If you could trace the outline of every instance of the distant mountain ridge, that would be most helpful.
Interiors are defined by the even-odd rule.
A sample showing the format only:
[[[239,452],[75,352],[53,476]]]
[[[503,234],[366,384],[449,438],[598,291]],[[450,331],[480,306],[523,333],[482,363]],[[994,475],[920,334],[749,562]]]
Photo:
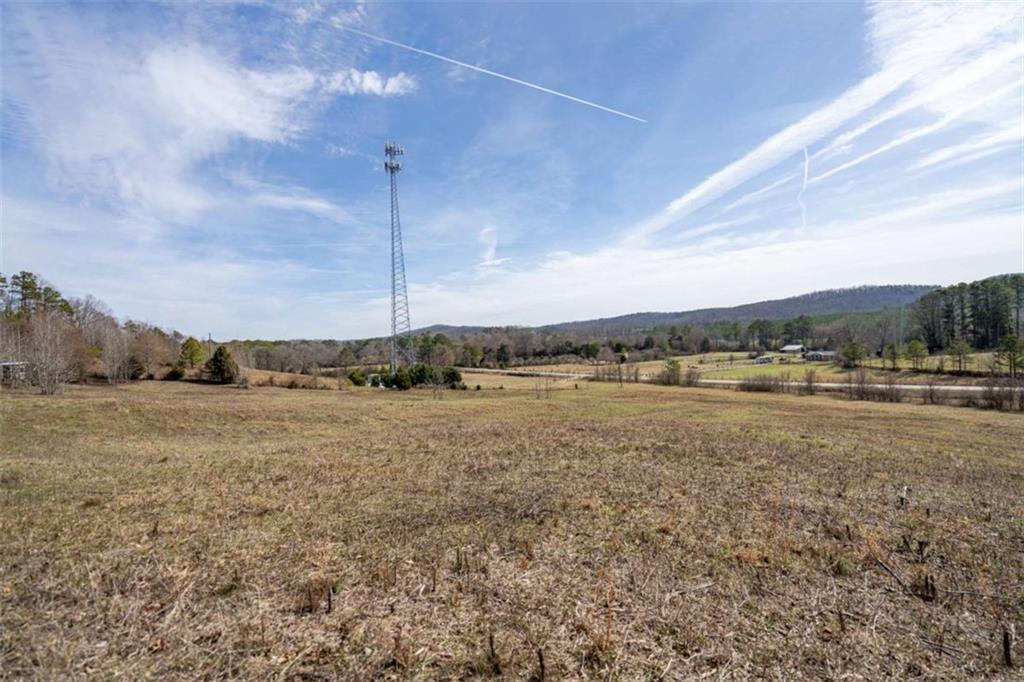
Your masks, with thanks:
[[[525,328],[557,332],[625,332],[647,330],[655,327],[680,326],[687,324],[705,324],[715,322],[750,321],[756,319],[783,319],[806,315],[863,312],[900,307],[912,303],[928,292],[938,289],[940,285],[867,285],[849,288],[824,290],[786,298],[769,300],[729,307],[708,308],[676,312],[641,312],[606,318],[574,321]],[[419,329],[415,333],[444,333],[451,336],[476,333],[502,327],[468,326],[454,326],[441,324]]]

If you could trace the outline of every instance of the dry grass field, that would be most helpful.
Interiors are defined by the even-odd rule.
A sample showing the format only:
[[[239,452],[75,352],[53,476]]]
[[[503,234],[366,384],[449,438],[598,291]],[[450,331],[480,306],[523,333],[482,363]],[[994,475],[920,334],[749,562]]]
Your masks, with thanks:
[[[1004,663],[1003,632],[1017,628],[1011,653],[1024,665],[1024,422],[1019,415],[952,408],[651,386],[561,382],[542,394],[534,380],[492,376],[479,391],[449,391],[438,401],[427,391],[251,389],[153,381],[125,387],[71,387],[61,396],[0,393],[0,678],[365,679],[505,678],[510,679],[837,679],[1013,677]]]

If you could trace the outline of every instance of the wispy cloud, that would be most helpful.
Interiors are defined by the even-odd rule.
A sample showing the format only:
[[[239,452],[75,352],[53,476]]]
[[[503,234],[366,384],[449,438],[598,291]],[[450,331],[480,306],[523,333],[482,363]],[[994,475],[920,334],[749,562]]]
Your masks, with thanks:
[[[965,114],[985,105],[994,100],[1000,99],[1010,94],[1019,93],[1024,85],[1024,78],[1004,86],[984,97],[971,101],[948,113],[932,123],[916,128],[901,135],[872,150],[843,163],[811,179],[810,183],[817,183],[858,165],[879,155],[928,135],[935,133],[961,118]]]
[[[49,162],[53,179],[68,190],[129,210],[180,220],[214,204],[216,199],[203,185],[192,180],[192,170],[197,162],[223,150],[236,138],[270,142],[287,141],[303,124],[295,114],[295,105],[312,87],[312,80],[301,73],[261,73],[230,66],[210,51],[194,45],[152,50],[140,63],[72,32],[63,36],[59,28],[34,26],[26,35],[24,49],[39,53],[75,50],[76,60],[53,60],[38,78],[23,72],[4,75],[4,95],[29,111],[33,138]]]
[[[807,224],[807,208],[804,199],[808,184],[810,161],[808,151],[806,146],[803,150],[804,160],[802,182],[800,190],[797,196],[797,201],[801,210],[801,221],[802,227],[806,228]]]
[[[352,223],[352,217],[346,210],[327,200],[304,192],[295,193],[265,192],[258,192],[249,196],[249,201],[254,205],[272,208],[284,211],[300,211],[319,216],[340,224]]]
[[[5,69],[3,83],[4,104],[27,112],[12,132],[31,140],[48,162],[50,176],[63,190],[123,212],[172,222],[191,221],[199,214],[230,201],[201,170],[202,164],[240,141],[287,145],[306,133],[322,98],[338,95],[402,96],[416,90],[415,78],[403,72],[390,76],[354,68],[319,75],[300,65],[259,69],[240,65],[235,58],[207,45],[168,38],[151,46],[141,55],[108,42],[59,17],[45,22],[27,9],[5,14],[5,20],[19,27],[6,35],[14,41],[25,68]],[[250,203],[280,209],[295,208],[341,221],[341,210],[312,197],[260,192],[249,199]]]
[[[914,95],[872,121],[836,138],[839,142],[831,149],[841,148],[880,123],[926,102],[934,101],[950,86],[942,85],[943,78],[952,74],[959,89],[971,85],[1019,57],[1022,8],[1014,3],[949,4],[936,2],[872,3],[868,40],[877,70],[832,101],[765,140],[746,155],[720,169],[655,214],[635,225],[628,238],[635,244],[675,224],[684,217],[797,154],[878,105],[905,87],[915,89]],[[829,177],[891,147],[885,145],[869,155],[826,172],[811,182]],[[942,127],[967,110],[985,103],[977,102],[949,113],[933,127]],[[928,125],[904,140],[890,143],[895,146],[928,133],[933,128]],[[1012,92],[1013,84],[997,92],[999,98]],[[938,92],[921,92],[938,87]]]
[[[478,239],[482,248],[480,256],[480,261],[476,267],[478,274],[487,274],[493,272],[496,268],[509,261],[509,258],[497,258],[498,232],[496,227],[492,225],[487,225],[479,231]]]
[[[893,104],[876,113],[866,121],[838,135],[814,155],[815,159],[832,156],[849,150],[853,142],[886,123],[924,106],[946,114],[948,108],[959,109],[966,98],[963,93],[1000,72],[1007,76],[1014,71],[1013,63],[1024,56],[1024,42],[1015,42],[1007,40],[1003,37],[989,44],[990,50],[982,49],[978,56],[961,65],[956,62],[946,65],[945,69],[937,67],[930,70],[933,77],[922,83],[918,78],[918,86]]]
[[[1024,147],[1024,125],[1012,124],[1005,127],[975,135],[966,141],[947,146],[932,152],[921,158],[909,167],[913,170],[919,170],[944,164],[969,162],[1000,151],[1010,146]]]

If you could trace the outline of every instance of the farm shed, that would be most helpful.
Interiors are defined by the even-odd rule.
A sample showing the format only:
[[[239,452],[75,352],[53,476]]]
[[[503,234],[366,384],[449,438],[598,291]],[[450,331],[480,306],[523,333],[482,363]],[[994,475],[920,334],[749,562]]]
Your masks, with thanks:
[[[0,362],[0,384],[8,386],[14,386],[27,383],[29,378],[29,363],[25,362],[10,361]]]
[[[789,354],[800,354],[805,353],[807,349],[804,345],[800,344],[789,344],[791,345],[786,345],[781,348],[781,352]]]
[[[753,363],[758,365],[763,364],[771,364],[773,360],[771,356],[763,355],[765,356],[760,356],[754,359]]]
[[[808,361],[835,361],[837,357],[837,351],[821,350],[813,350],[806,353],[805,358]]]

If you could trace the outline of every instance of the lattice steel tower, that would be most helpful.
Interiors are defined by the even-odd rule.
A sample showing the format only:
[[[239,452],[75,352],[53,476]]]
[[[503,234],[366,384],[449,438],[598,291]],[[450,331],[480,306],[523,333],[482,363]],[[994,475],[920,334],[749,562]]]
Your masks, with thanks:
[[[391,221],[391,329],[390,352],[390,371],[393,376],[399,367],[406,363],[409,351],[408,340],[403,347],[400,338],[410,339],[411,331],[400,221],[396,178],[403,166],[395,158],[404,154],[404,148],[397,144],[387,141],[384,148],[386,158],[384,166],[390,177]]]

